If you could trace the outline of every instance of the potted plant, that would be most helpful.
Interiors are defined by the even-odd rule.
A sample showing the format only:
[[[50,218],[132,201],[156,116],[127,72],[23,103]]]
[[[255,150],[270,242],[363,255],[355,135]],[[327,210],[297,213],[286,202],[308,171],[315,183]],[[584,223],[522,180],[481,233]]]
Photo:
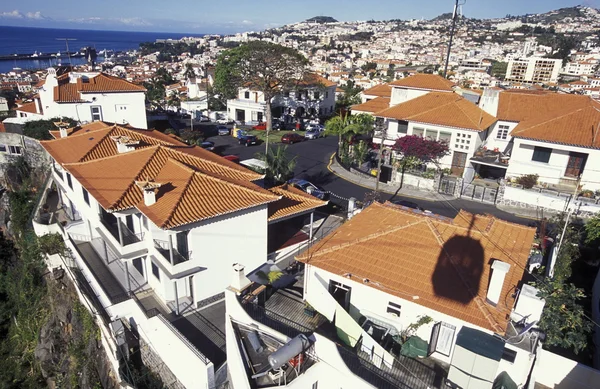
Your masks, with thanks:
[[[582,190],[579,194],[580,197],[589,198],[594,198],[595,194],[592,190]]]

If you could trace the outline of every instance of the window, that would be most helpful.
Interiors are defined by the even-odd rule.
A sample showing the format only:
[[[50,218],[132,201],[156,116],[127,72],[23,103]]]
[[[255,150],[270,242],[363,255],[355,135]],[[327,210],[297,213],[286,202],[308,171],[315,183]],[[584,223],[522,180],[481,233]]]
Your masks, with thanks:
[[[300,91],[297,91],[295,97],[296,95],[296,100],[300,100],[302,96]]]
[[[400,317],[401,310],[401,306],[400,305],[393,302],[389,302],[387,308],[386,312],[397,317]]]
[[[509,126],[505,125],[499,125],[499,128],[497,134],[497,139],[501,139],[503,140],[507,139],[508,132],[509,128]]]
[[[413,135],[417,135],[423,137],[424,131],[424,129],[423,128],[419,128],[415,127],[414,129],[413,127]]]
[[[160,280],[160,272],[158,266],[153,262],[151,262],[152,272],[154,276],[155,276],[157,280]]]
[[[440,132],[439,135],[439,141],[444,141],[449,143],[451,140],[452,134],[449,132]]]
[[[66,173],[68,186],[72,189],[73,189],[72,179],[70,174],[68,173]]]
[[[244,92],[244,97],[245,99],[249,99],[250,97],[250,93],[251,92],[248,91]]]
[[[7,149],[6,145],[0,145],[0,152],[6,152],[7,150]]]
[[[425,132],[425,138],[429,138],[433,140],[436,140],[437,138],[437,131],[435,130],[427,129]]]
[[[147,231],[148,229],[148,223],[147,218],[143,215],[141,217],[142,221],[142,225]]]
[[[320,98],[320,92],[316,91],[314,93],[314,99],[317,100]]]
[[[536,146],[533,153],[532,160],[537,162],[548,163],[552,152],[552,148],[538,147]]]
[[[455,333],[456,327],[443,322],[439,322],[434,325],[430,342],[428,353],[438,352],[446,356],[450,356],[451,351]]]
[[[92,121],[100,121],[102,120],[102,116],[101,107],[99,106],[91,106],[91,113]]]
[[[88,191],[84,188],[82,186],[82,190],[84,201],[89,205],[90,205],[89,196],[89,195]]]
[[[9,146],[9,153],[12,154],[21,155],[22,153],[22,148],[19,146]]]
[[[505,360],[513,364],[516,359],[517,352],[508,348],[504,347],[501,359]]]
[[[329,97],[329,93],[327,90],[325,93],[325,98],[327,99]]]

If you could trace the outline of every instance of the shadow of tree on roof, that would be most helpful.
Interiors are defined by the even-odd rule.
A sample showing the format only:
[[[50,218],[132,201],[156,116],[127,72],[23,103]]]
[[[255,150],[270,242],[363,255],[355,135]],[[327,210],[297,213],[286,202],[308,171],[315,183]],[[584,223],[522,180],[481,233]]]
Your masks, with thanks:
[[[479,241],[467,235],[468,236],[454,236],[444,243],[443,248],[438,258],[435,270],[431,279],[434,289],[436,295],[459,303],[465,305],[471,302],[474,296],[469,290],[475,293],[479,288],[485,263],[484,249]]]

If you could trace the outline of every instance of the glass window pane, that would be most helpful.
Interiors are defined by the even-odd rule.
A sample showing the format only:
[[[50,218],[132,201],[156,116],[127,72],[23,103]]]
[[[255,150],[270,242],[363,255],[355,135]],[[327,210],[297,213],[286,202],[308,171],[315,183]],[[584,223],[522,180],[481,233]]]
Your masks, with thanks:
[[[415,127],[414,129],[413,127],[413,135],[423,136],[424,133],[424,129],[423,128],[419,128]]]
[[[451,140],[452,134],[448,132],[440,132],[439,135],[439,140],[441,141],[445,141],[450,142]]]

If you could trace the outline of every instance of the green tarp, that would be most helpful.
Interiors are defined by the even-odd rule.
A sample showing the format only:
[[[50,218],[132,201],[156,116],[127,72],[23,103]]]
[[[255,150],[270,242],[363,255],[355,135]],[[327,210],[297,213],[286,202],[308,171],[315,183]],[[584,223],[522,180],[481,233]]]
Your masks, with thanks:
[[[517,385],[506,372],[503,371],[498,375],[494,381],[492,388],[493,389],[518,389]]]
[[[426,357],[428,349],[428,343],[424,340],[418,337],[414,336],[409,338],[408,338],[406,342],[402,345],[401,351],[401,355],[414,358],[421,357]]]

